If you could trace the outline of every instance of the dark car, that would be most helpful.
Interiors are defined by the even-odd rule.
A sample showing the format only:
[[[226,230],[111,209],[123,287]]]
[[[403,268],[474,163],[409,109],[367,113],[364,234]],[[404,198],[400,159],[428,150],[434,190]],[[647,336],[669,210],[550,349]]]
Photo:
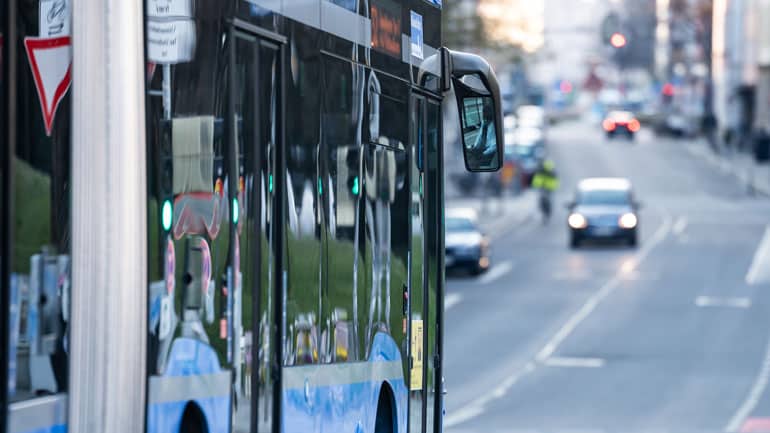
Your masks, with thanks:
[[[449,209],[446,214],[445,227],[445,264],[447,269],[466,269],[474,275],[481,274],[489,268],[490,262],[488,241],[476,224],[476,213],[471,209]]]
[[[640,123],[631,112],[625,111],[610,111],[602,122],[602,126],[606,133],[608,138],[613,138],[618,135],[623,135],[630,139],[633,139],[635,133],[639,131],[641,127]]]
[[[582,180],[579,184],[576,191],[574,201],[568,204],[569,214],[567,222],[570,230],[570,246],[575,249],[586,239],[612,239],[623,240],[631,246],[637,246],[637,234],[639,222],[638,212],[639,204],[635,201],[631,184],[627,179],[617,178],[592,178]]]
[[[544,159],[546,154],[546,149],[544,136],[540,130],[533,128],[521,127],[512,132],[505,135],[505,158],[515,163],[520,171],[521,175],[522,186],[529,186],[531,182],[532,177],[537,170]]]

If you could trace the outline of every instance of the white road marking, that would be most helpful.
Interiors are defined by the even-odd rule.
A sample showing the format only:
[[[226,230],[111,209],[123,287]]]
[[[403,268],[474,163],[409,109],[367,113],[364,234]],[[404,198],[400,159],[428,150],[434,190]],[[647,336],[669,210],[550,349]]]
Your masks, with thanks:
[[[447,310],[459,303],[462,299],[462,295],[457,293],[450,293],[445,296],[444,303],[444,309]]]
[[[535,362],[529,362],[520,370],[507,377],[500,385],[491,392],[478,397],[445,417],[444,426],[448,428],[459,424],[481,415],[484,411],[484,406],[490,402],[501,397],[524,376],[535,370],[536,366]],[[595,307],[617,287],[623,278],[623,271],[619,271],[616,275],[588,300],[578,312],[570,318],[567,322],[537,355],[535,360],[540,362],[547,361],[564,339],[592,312]],[[642,262],[656,245],[664,240],[670,230],[671,223],[670,218],[666,216],[663,223],[653,235],[636,254],[635,263],[630,267],[631,271]],[[623,266],[627,272],[629,266]]]
[[[551,367],[583,368],[599,368],[605,366],[605,360],[600,358],[590,358],[568,357],[550,357],[543,362],[544,365]]]
[[[758,403],[765,390],[770,379],[770,340],[766,348],[764,360],[759,373],[746,399],[733,416],[725,428],[726,432],[737,432],[754,409]]]
[[[511,261],[505,261],[495,265],[490,269],[481,277],[478,280],[479,283],[484,285],[489,284],[500,278],[506,274],[512,269],[513,265]]]
[[[748,309],[751,305],[751,299],[744,297],[724,298],[705,296],[698,296],[695,300],[695,305],[699,307],[717,307],[740,308]]]
[[[688,224],[688,221],[686,217],[683,216],[678,218],[672,229],[673,234],[677,236],[678,236],[682,235]]]
[[[484,406],[496,399],[503,397],[511,387],[517,383],[521,378],[535,369],[535,365],[530,362],[525,365],[524,368],[511,375],[506,378],[493,390],[474,400],[457,410],[453,411],[444,418],[444,427],[452,427],[476,417],[484,412]]]
[[[555,353],[558,347],[594,310],[602,301],[615,291],[628,272],[634,270],[648,255],[652,249],[665,239],[670,230],[671,225],[670,218],[666,217],[663,223],[648,241],[646,241],[635,257],[634,263],[630,265],[624,264],[621,270],[588,299],[584,305],[570,318],[536,355],[537,362],[544,362]]]
[[[752,263],[746,275],[745,280],[747,284],[752,285],[770,281],[770,226],[767,226],[762,239],[754,254]]]

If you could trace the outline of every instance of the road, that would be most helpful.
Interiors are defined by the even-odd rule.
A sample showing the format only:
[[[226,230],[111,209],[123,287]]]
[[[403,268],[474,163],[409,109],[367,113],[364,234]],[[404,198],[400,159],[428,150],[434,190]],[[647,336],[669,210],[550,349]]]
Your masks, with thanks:
[[[545,226],[531,220],[512,229],[491,233],[493,268],[483,277],[450,276],[447,281],[446,309],[445,376],[447,389],[445,426],[447,433],[493,432],[679,432],[770,431],[770,355],[767,350],[770,336],[770,234],[764,237],[770,218],[770,199],[749,197],[740,182],[687,151],[681,141],[659,139],[644,130],[634,143],[605,140],[598,128],[584,123],[554,127],[549,134],[549,150],[563,181],[553,222]],[[643,205],[640,217],[640,244],[637,249],[614,245],[588,246],[574,251],[567,248],[566,209],[569,193],[579,179],[591,176],[622,176],[630,178]]]

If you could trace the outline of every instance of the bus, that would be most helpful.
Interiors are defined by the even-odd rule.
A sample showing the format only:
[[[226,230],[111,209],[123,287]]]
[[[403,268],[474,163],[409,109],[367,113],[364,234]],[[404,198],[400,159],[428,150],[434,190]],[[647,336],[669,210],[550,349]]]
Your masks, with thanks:
[[[0,133],[0,332],[4,346],[0,353],[0,433],[129,432],[441,432],[442,412],[444,152],[462,153],[468,171],[496,171],[503,160],[500,92],[493,70],[481,57],[441,47],[441,0],[144,0],[5,0],[0,7]],[[454,127],[460,140],[444,143],[443,130]]]

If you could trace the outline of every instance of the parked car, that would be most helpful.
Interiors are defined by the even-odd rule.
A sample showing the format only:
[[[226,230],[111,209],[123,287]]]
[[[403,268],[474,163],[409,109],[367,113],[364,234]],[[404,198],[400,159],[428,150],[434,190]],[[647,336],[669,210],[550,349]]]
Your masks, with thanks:
[[[570,246],[577,249],[583,241],[590,239],[612,239],[623,240],[631,246],[637,246],[639,219],[638,212],[640,205],[635,199],[630,181],[623,178],[590,178],[580,181],[577,187],[573,201],[567,204],[569,212],[567,221],[570,232]]]
[[[476,211],[472,209],[447,209],[445,223],[445,265],[447,269],[463,268],[475,275],[479,275],[488,269],[490,265],[489,248],[489,241],[478,227]]]

